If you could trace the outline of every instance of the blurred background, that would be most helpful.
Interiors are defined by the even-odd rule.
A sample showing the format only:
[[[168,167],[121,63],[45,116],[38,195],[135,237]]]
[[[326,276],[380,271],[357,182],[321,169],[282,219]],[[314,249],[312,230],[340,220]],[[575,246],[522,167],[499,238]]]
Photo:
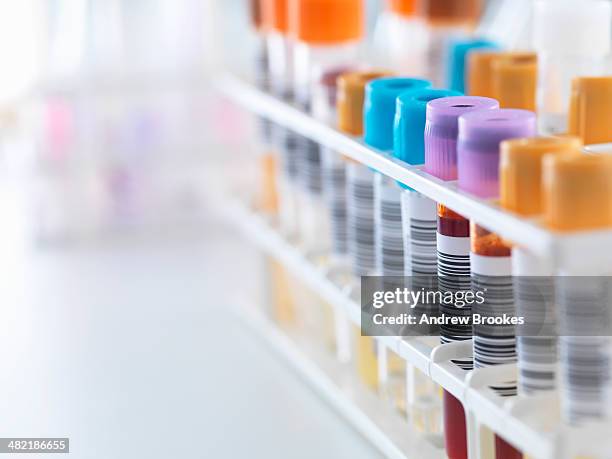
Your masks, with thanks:
[[[69,437],[72,458],[195,457],[376,457],[377,453],[302,383],[229,313],[230,306],[257,291],[260,257],[214,217],[217,189],[230,180],[229,170],[248,177],[246,145],[253,129],[252,119],[213,94],[211,76],[227,63],[246,73],[254,43],[245,0],[4,0],[0,17],[0,220],[0,361],[0,437]]]

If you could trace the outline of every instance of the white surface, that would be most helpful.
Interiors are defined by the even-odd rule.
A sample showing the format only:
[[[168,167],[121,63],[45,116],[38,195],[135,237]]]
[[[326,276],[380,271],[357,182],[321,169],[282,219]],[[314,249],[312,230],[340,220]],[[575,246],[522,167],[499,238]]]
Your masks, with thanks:
[[[223,285],[248,282],[254,271],[251,251],[228,238],[226,229],[211,229],[205,233],[162,240],[120,241],[99,246],[31,251],[26,246],[16,217],[18,208],[0,189],[0,204],[3,210],[3,237],[0,246],[0,358],[3,366],[0,377],[0,436],[69,436],[72,458],[232,458],[236,457],[295,458],[379,458],[378,453],[305,385],[245,327],[232,320],[227,311],[231,298],[221,295]],[[241,261],[230,265],[237,277],[230,279],[220,257]],[[251,276],[239,276],[238,265]]]

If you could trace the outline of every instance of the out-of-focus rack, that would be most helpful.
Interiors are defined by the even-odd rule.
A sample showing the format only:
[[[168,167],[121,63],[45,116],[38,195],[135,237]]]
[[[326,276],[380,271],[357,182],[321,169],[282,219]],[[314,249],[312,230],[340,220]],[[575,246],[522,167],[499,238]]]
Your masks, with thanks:
[[[314,119],[306,113],[258,89],[253,85],[230,74],[226,74],[217,78],[214,83],[216,88],[236,103],[253,112],[333,149],[418,191],[433,200],[446,206],[538,255],[551,259],[556,267],[561,270],[570,269],[574,272],[597,272],[609,267],[609,255],[612,251],[612,231],[594,231],[563,234],[552,232],[538,224],[536,220],[522,218],[502,209],[495,204],[458,190],[455,182],[444,182],[424,172],[422,166],[411,166],[382,152],[367,146],[358,138],[347,135],[328,125]]]
[[[467,372],[460,369],[450,360],[470,356],[472,351],[472,341],[441,345],[437,337],[404,337],[387,336],[376,338],[379,344],[395,352],[409,364],[414,366],[461,401],[465,409],[467,420],[469,458],[482,459],[481,438],[483,427],[502,434],[504,438],[532,459],[573,459],[577,457],[605,457],[612,448],[612,441],[609,437],[612,425],[602,423],[585,425],[579,428],[565,425],[560,420],[558,393],[554,392],[542,396],[502,398],[495,393],[489,386],[516,378],[516,365],[506,365],[474,370]],[[333,308],[336,320],[347,320],[360,327],[361,322],[361,307],[352,297],[349,286],[355,282],[347,282],[344,287],[330,277],[334,267],[314,263],[304,252],[284,238],[277,230],[272,221],[256,213],[241,203],[219,199],[223,204],[219,210],[223,217],[262,250],[277,260],[306,286],[316,292]],[[352,418],[354,411],[340,407],[350,421],[359,426],[359,430],[374,428],[359,416]],[[443,456],[442,450],[411,456],[409,452],[396,445],[407,457],[432,458]],[[377,426],[373,432],[366,432],[366,437],[380,442],[380,430]],[[313,384],[318,385],[307,373],[302,372]],[[279,351],[285,353],[284,346],[279,343]]]

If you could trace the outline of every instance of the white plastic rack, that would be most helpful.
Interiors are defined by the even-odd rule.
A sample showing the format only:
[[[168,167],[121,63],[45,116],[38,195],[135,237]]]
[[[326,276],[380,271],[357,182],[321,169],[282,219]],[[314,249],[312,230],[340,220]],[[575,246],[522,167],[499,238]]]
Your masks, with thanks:
[[[314,119],[302,111],[258,89],[254,86],[230,74],[226,74],[216,80],[215,84],[217,88],[236,103],[253,112],[314,140],[413,188],[433,200],[446,206],[511,241],[530,250],[533,254],[551,259],[558,270],[609,268],[609,255],[612,251],[612,231],[593,231],[564,234],[551,231],[540,225],[537,220],[520,217],[499,207],[494,203],[458,190],[455,182],[444,182],[424,172],[422,166],[412,166],[385,153],[365,145],[361,139],[343,133],[332,127]]]
[[[437,337],[378,337],[379,344],[395,352],[461,401],[465,409],[467,420],[469,457],[475,459],[483,459],[481,436],[484,427],[499,433],[531,459],[572,459],[576,457],[608,458],[612,449],[612,440],[609,435],[612,424],[597,423],[574,427],[563,424],[560,419],[558,393],[554,392],[539,396],[503,398],[490,389],[491,385],[516,378],[516,364],[464,371],[450,361],[472,355],[471,341],[440,345]],[[334,149],[407,185],[543,257],[551,257],[559,269],[576,266],[576,260],[587,260],[585,267],[594,269],[609,265],[609,254],[612,247],[612,231],[587,232],[565,235],[550,232],[533,221],[525,220],[503,210],[493,204],[458,191],[454,183],[445,183],[423,172],[421,168],[408,165],[364,145],[359,139],[348,136],[234,77],[226,75],[216,80],[216,87],[228,97],[251,111]],[[272,222],[238,202],[225,202],[221,209],[225,217],[244,233],[252,242],[279,261],[298,278],[333,307],[336,315],[360,326],[361,316],[360,305],[352,299],[350,288],[332,281],[330,268],[312,262],[308,256],[281,235]],[[441,450],[433,454],[419,455],[419,459],[440,457]],[[415,457],[406,451],[406,458]]]

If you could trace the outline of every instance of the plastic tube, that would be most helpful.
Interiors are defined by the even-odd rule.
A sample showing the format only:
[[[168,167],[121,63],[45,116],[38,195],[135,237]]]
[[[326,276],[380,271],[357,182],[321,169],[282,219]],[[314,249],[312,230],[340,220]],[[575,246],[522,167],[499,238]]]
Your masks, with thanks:
[[[571,82],[576,76],[600,76],[605,70],[605,59],[610,52],[611,44],[610,37],[611,33],[612,5],[607,0],[591,0],[587,2],[576,0],[537,0],[534,5],[533,44],[539,56],[540,68],[538,83],[538,109],[541,132],[545,134],[565,133],[567,129],[567,116]]]
[[[498,102],[493,99],[478,97],[450,97],[428,102],[426,113],[426,123],[424,137],[425,171],[443,181],[452,181],[457,179],[457,152],[458,120],[461,115],[477,110],[491,110],[499,108]],[[470,284],[469,241],[469,221],[446,207],[438,204],[437,215],[437,264],[439,289],[443,292],[469,289]],[[462,404],[453,396],[445,390],[443,398],[444,435],[446,449],[449,459],[467,459],[467,439],[465,414]],[[471,338],[471,327],[449,329],[443,326],[440,331],[442,344]],[[466,308],[441,308],[442,314],[453,315],[472,312]],[[471,369],[473,365],[471,359],[453,361],[462,368]]]
[[[561,405],[563,417],[572,424],[610,418],[612,387],[611,380],[612,346],[609,327],[610,321],[610,266],[589,266],[576,259],[572,269],[557,272],[556,287],[559,326],[560,378]],[[562,232],[604,229],[612,229],[612,155],[588,155],[575,153],[544,158],[544,221],[549,228]]]
[[[436,218],[437,210],[435,202],[400,183],[402,189],[401,204],[405,276],[410,279],[412,290],[425,289],[435,291],[437,286]],[[410,165],[421,165],[425,162],[424,135],[426,120],[426,107],[429,102],[440,98],[462,95],[456,91],[436,89],[423,89],[406,92],[398,97],[394,130],[394,156]],[[436,425],[432,420],[438,418],[434,401],[436,397],[436,386],[429,381],[413,365],[408,365],[407,370],[412,384],[407,387],[409,406],[408,411],[418,427],[426,427]],[[432,311],[432,306],[416,305],[415,314],[437,315],[437,309]],[[418,333],[429,334],[435,331],[418,329]]]
[[[458,156],[458,178],[460,188],[485,199],[496,199],[499,195],[499,167],[500,143],[508,138],[530,137],[536,134],[536,115],[526,110],[500,109],[477,112],[473,112],[460,116],[459,123]],[[511,249],[500,237],[474,222],[470,222],[471,251],[470,255],[472,291],[484,293],[484,303],[475,302],[473,306],[473,314],[485,318],[494,318],[506,315],[513,317],[515,313],[512,276]],[[473,323],[474,343],[473,351],[475,368],[479,368],[502,364],[516,362],[515,329],[514,325],[488,325],[484,323]],[[496,459],[517,458],[522,454],[497,435],[496,441]],[[501,396],[516,396],[516,382],[501,382],[492,388]]]
[[[417,6],[417,13],[424,19],[428,26],[426,35],[427,41],[427,54],[426,59],[427,71],[426,75],[433,82],[434,86],[441,87],[443,86],[448,74],[446,66],[448,61],[446,54],[450,41],[471,34],[481,15],[482,5],[482,0],[420,0]]]
[[[334,68],[341,66],[354,64],[359,56],[360,44],[364,31],[364,7],[363,0],[289,0],[289,28],[295,41],[294,56],[294,77],[293,86],[298,106],[307,111],[311,111],[313,87],[319,76]],[[324,252],[330,247],[325,247],[322,239],[318,237],[321,222],[325,220],[326,211],[321,199],[322,188],[321,179],[321,153],[319,144],[300,136],[298,144],[298,173],[301,185],[299,204],[300,240],[305,249],[314,254]]]
[[[514,293],[517,317],[524,317],[525,324],[517,326],[517,346],[519,375],[518,382],[518,393],[526,395],[554,389],[556,385],[557,349],[557,327],[553,280],[554,270],[550,259],[537,257],[523,247],[514,246],[512,250],[512,271],[514,279]],[[538,137],[527,139],[517,139],[504,141],[501,145],[500,174],[500,206],[526,218],[542,215],[542,166],[545,155],[559,154],[570,151],[579,152],[583,144],[577,137],[565,136],[563,137]]]
[[[416,15],[416,0],[386,0],[386,6],[378,17],[374,33],[374,45],[376,53],[372,57],[377,62],[401,74],[414,75],[420,75],[425,73],[425,57],[426,45],[425,24],[423,20]],[[407,42],[411,46],[406,46]]]
[[[404,276],[404,255],[401,213],[401,189],[395,181],[381,174],[377,174],[375,180],[375,247],[377,273],[382,276]],[[364,121],[365,133],[364,140],[366,144],[382,151],[389,152],[393,151],[394,133],[394,124],[396,109],[397,97],[403,93],[429,87],[430,83],[426,80],[403,78],[382,78],[369,83],[366,87],[366,95],[364,107]]]

